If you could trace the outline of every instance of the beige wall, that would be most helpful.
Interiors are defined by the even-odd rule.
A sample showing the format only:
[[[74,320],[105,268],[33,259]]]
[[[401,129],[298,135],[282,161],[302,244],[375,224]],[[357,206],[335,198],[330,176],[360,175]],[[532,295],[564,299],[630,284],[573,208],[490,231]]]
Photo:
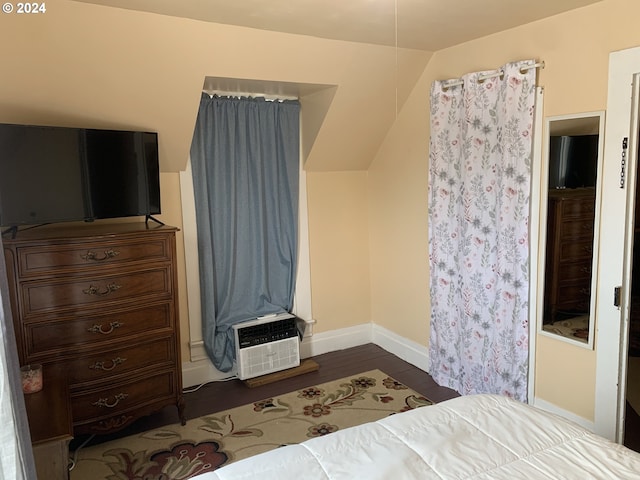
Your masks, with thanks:
[[[640,18],[640,3],[630,0],[605,0],[601,3],[435,53],[369,170],[371,245],[372,315],[375,322],[426,345],[429,337],[428,290],[427,227],[424,222],[427,215],[427,196],[429,88],[433,80],[454,78],[471,71],[491,70],[509,61],[532,58],[545,61],[547,67],[539,73],[539,84],[544,87],[544,115],[548,116],[606,109],[608,58],[610,52],[640,44],[640,32],[634,19]],[[595,389],[595,352],[538,335],[535,396],[589,420],[593,420]],[[408,325],[398,326],[398,308],[402,309]],[[384,260],[392,251],[396,261]],[[402,278],[404,290],[397,283]]]
[[[0,50],[0,60],[4,73],[0,78],[0,121],[27,122],[62,125],[149,129],[159,132],[161,170],[177,172],[185,168],[199,101],[206,76],[277,83],[337,86],[335,97],[310,149],[307,168],[321,171],[366,169],[394,118],[396,103],[396,84],[398,104],[402,105],[430,57],[430,53],[413,50],[401,50],[397,57],[394,48],[335,41],[217,24],[65,0],[49,0],[46,13],[35,15],[3,14],[0,18],[0,40],[11,47]]]
[[[428,129],[428,84],[424,74],[400,115],[369,170],[369,219],[370,229],[372,321],[418,343],[428,346],[429,314],[429,285],[427,240],[427,191]]]
[[[307,175],[309,214],[310,258],[313,315],[318,324],[314,330],[320,332],[368,323],[371,319],[368,232],[367,195],[367,172],[314,172]]]
[[[181,194],[180,189],[180,177],[179,173],[165,172],[160,174],[161,206],[162,214],[154,217],[168,225],[176,226],[180,229],[176,236],[176,243],[178,275],[178,299],[180,322],[180,332],[181,354],[184,362],[189,360],[189,352],[188,339],[189,341],[188,305],[186,285],[186,274],[184,256],[184,240],[182,220]]]

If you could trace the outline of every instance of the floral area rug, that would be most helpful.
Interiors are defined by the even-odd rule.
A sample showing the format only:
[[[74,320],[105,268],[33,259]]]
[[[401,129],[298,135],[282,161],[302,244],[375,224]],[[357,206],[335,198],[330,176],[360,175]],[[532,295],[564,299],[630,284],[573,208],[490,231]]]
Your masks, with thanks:
[[[188,421],[184,427],[178,424],[168,426],[82,449],[77,454],[77,462],[71,473],[71,480],[185,480],[232,462],[288,444],[297,443],[353,426],[380,419],[392,414],[432,404],[432,402],[380,371],[375,370],[293,392]]]
[[[589,315],[581,315],[551,323],[543,326],[543,330],[586,343],[588,342],[589,328]]]

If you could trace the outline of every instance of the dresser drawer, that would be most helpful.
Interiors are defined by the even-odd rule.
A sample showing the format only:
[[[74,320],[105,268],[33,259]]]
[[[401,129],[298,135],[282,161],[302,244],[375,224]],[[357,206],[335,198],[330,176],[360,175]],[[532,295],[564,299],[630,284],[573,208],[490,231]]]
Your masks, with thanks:
[[[40,356],[76,355],[78,350],[92,350],[100,347],[104,344],[124,341],[135,336],[157,335],[172,331],[175,323],[173,317],[173,304],[164,302],[159,304],[147,305],[125,310],[115,310],[105,315],[70,317],[59,317],[45,321],[25,323],[26,354],[28,362],[38,360]]]
[[[557,282],[560,284],[568,282],[574,282],[579,281],[588,286],[591,279],[591,271],[592,267],[589,259],[584,261],[569,263],[569,262],[562,264],[562,268],[559,269],[557,276]]]
[[[559,255],[558,260],[560,263],[568,261],[574,261],[579,259],[590,260],[592,259],[593,246],[591,238],[586,240],[578,241],[566,241],[561,243],[559,250]]]
[[[64,362],[68,372],[68,379],[72,392],[79,384],[83,389],[88,382],[93,382],[146,370],[151,372],[172,367],[175,357],[173,338],[161,338],[155,341],[143,343],[90,355],[78,357]]]
[[[176,381],[173,371],[164,371],[153,375],[131,378],[120,383],[110,383],[102,388],[97,388],[71,394],[71,399],[74,425],[83,423],[88,421],[95,422],[131,411],[147,404],[151,404],[158,401],[164,401],[168,398],[174,397],[179,393],[175,391]]]
[[[563,218],[578,217],[589,218],[593,218],[595,213],[595,195],[592,196],[567,199],[562,199],[561,213]]]
[[[589,285],[579,284],[567,285],[559,286],[558,291],[558,300],[556,306],[559,311],[583,312],[588,312],[590,308],[590,289]]]
[[[25,282],[20,285],[23,302],[24,319],[28,321],[31,317],[48,313],[77,312],[86,308],[97,308],[124,302],[148,300],[152,297],[169,297],[172,293],[172,273],[170,267],[161,267],[154,269],[136,271],[120,274],[97,276],[81,276],[52,281],[41,281]]]
[[[171,257],[171,247],[166,238],[150,236],[149,240],[143,241],[132,239],[126,242],[104,240],[86,241],[78,244],[58,245],[38,245],[21,247],[17,248],[19,275],[23,278],[53,274],[59,274],[71,271],[84,271],[99,270],[103,272],[111,268],[123,267],[127,264],[136,262],[169,261]]]
[[[593,218],[588,219],[582,219],[568,220],[561,223],[559,235],[561,239],[567,239],[574,240],[578,238],[588,238],[590,242],[593,238],[594,229]]]

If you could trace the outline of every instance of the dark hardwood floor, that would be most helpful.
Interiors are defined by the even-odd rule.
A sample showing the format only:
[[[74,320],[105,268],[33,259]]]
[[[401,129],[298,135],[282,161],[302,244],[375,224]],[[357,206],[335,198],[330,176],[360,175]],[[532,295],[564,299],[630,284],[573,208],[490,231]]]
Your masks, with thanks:
[[[319,370],[259,387],[249,388],[241,380],[211,382],[191,393],[185,393],[185,411],[187,420],[254,402],[306,387],[375,369],[379,369],[436,403],[459,396],[456,391],[437,385],[427,373],[373,344],[355,347],[312,357],[320,366]],[[179,418],[175,407],[167,407],[156,414],[141,418],[129,427],[114,434],[94,437],[86,445],[91,445],[179,422]],[[640,416],[628,405],[626,419],[625,446],[640,452]],[[71,443],[72,450],[88,440],[89,436],[80,436]]]
[[[456,391],[437,385],[427,373],[373,344],[356,347],[320,355],[312,358],[319,364],[319,370],[259,387],[249,388],[240,379],[208,383],[192,393],[185,393],[185,412],[187,419],[195,418],[279,395],[299,389],[375,369],[379,369],[432,401],[437,403],[458,396]],[[86,445],[91,445],[175,423],[180,423],[176,407],[168,407],[160,412],[140,419],[130,426],[114,434],[94,437]],[[71,447],[72,451],[88,439],[88,436],[82,436],[73,440]]]

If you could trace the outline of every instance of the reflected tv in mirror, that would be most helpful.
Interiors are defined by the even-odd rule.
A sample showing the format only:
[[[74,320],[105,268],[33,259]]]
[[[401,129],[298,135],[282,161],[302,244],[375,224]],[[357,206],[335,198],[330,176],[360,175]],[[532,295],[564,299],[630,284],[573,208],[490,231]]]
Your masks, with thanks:
[[[596,183],[599,139],[599,135],[566,135],[562,136],[551,136],[549,148],[549,189],[594,187]]]
[[[8,227],[74,221],[91,221],[99,219],[161,214],[157,133],[150,132],[90,129],[59,127],[0,124],[0,225]]]

